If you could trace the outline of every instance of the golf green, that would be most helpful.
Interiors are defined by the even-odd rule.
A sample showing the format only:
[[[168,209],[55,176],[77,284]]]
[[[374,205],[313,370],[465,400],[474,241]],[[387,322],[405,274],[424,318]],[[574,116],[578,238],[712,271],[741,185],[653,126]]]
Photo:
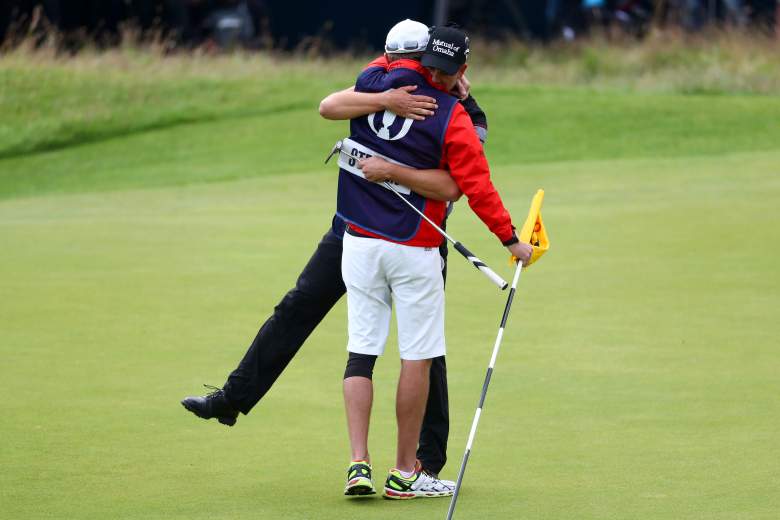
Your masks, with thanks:
[[[341,495],[349,455],[341,392],[346,340],[345,301],[331,312],[263,401],[232,428],[194,418],[178,404],[183,396],[205,392],[201,383],[221,385],[281,296],[289,289],[329,224],[335,205],[335,167],[321,164],[333,141],[347,132],[346,124],[320,120],[316,102],[339,84],[334,78],[277,96],[278,109],[135,127],[123,119],[122,132],[97,131],[82,142],[54,139],[25,148],[9,137],[0,166],[0,348],[4,386],[0,425],[0,518],[278,519],[445,518],[447,498],[394,503],[377,498],[350,500]],[[495,164],[493,178],[516,221],[521,221],[537,187],[547,190],[543,215],[551,237],[551,252],[522,275],[467,472],[455,518],[642,519],[775,519],[780,505],[780,359],[778,353],[780,290],[776,258],[780,248],[780,100],[761,96],[695,96],[488,85],[474,88],[492,123],[486,155]],[[455,478],[506,297],[457,255],[451,255],[447,289],[447,336],[451,416],[450,459],[442,477]],[[370,442],[377,480],[392,465],[395,441],[394,391],[398,368],[394,334],[377,366]],[[505,278],[512,274],[504,250],[462,200],[447,228]]]

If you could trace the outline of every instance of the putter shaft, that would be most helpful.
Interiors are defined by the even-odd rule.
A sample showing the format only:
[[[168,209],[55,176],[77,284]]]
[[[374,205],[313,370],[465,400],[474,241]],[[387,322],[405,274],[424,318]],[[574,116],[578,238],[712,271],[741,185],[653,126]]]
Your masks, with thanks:
[[[483,262],[466,248],[463,244],[457,241],[436,224],[428,217],[411,203],[388,182],[383,182],[382,185],[395,193],[400,199],[417,213],[424,219],[438,232],[447,240],[452,243],[454,248],[476,268],[480,271],[502,290],[505,290],[508,286],[507,282],[491,269]]]

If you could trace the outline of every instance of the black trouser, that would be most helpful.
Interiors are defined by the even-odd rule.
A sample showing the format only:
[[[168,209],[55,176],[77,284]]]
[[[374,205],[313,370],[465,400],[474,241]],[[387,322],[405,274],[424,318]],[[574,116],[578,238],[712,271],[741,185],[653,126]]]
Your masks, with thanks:
[[[242,413],[247,414],[268,391],[311,333],[346,291],[341,274],[342,239],[330,230],[323,238],[299,277],[294,288],[288,292],[274,310],[273,314],[262,326],[238,367],[231,373],[223,389],[228,400]],[[446,463],[446,452],[449,427],[448,398],[445,357],[433,358],[430,373],[430,388],[417,455],[425,469],[438,473]]]

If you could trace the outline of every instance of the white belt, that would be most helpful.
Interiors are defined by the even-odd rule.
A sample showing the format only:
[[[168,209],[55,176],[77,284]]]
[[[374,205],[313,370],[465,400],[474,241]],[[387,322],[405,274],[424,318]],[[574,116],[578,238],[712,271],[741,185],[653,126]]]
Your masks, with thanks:
[[[379,157],[392,163],[402,166],[408,167],[407,165],[378,153],[363,145],[353,140],[347,138],[335,144],[334,151],[339,150],[338,163],[339,167],[350,173],[365,179],[364,173],[357,166],[358,161],[365,158],[373,156]],[[411,194],[412,190],[406,186],[390,181],[387,182],[395,188],[397,192],[407,195]],[[382,182],[377,184],[382,186]],[[383,186],[387,189],[391,188]]]

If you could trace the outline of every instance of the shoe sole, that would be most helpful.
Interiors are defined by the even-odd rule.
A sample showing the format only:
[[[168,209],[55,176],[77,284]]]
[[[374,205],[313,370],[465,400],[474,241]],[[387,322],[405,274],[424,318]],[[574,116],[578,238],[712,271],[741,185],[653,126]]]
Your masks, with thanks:
[[[203,419],[208,420],[215,417],[208,417],[200,414],[198,410],[189,406],[188,405],[185,400],[182,400],[181,403],[184,408],[198,417]],[[216,417],[219,423],[232,427],[237,422],[237,418],[221,417]]]
[[[376,492],[372,484],[364,479],[355,479],[349,482],[346,487],[344,493],[345,496],[364,496],[375,495]]]
[[[401,492],[385,487],[383,491],[383,497],[387,499],[396,500],[408,500],[416,498],[435,498],[452,496],[454,492]]]

